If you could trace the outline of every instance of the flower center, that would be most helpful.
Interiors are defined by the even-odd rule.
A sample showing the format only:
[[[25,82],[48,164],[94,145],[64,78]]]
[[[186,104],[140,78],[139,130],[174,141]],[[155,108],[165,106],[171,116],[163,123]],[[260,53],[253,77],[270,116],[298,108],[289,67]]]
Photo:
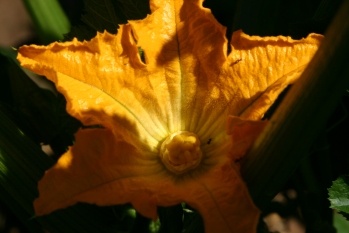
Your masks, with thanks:
[[[160,157],[167,169],[176,174],[181,174],[189,170],[193,169],[199,165],[202,157],[202,153],[200,149],[200,141],[196,134],[186,131],[179,131],[172,134],[165,139],[161,146],[160,153]]]

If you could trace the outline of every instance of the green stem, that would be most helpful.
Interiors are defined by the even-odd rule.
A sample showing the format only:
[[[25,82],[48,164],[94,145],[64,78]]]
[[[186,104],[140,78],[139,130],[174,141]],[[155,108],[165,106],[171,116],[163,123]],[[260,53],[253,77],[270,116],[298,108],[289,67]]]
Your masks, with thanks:
[[[265,129],[252,147],[242,165],[242,174],[248,186],[252,197],[259,208],[263,209],[280,189],[296,169],[302,159],[307,153],[312,143],[339,101],[349,83],[349,67],[348,63],[349,45],[349,22],[348,18],[349,12],[349,1],[345,0],[331,26],[326,34],[321,46],[311,62],[300,78],[287,94],[282,103],[276,111]]]

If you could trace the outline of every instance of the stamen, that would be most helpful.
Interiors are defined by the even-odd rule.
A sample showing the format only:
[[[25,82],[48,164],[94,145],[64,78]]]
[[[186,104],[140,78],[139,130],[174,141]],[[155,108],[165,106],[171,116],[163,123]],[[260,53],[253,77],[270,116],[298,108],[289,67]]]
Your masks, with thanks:
[[[179,131],[172,134],[162,143],[160,151],[160,156],[162,161],[168,170],[176,174],[182,174],[197,167],[201,163],[202,153],[200,147],[200,141],[196,134],[186,131]]]

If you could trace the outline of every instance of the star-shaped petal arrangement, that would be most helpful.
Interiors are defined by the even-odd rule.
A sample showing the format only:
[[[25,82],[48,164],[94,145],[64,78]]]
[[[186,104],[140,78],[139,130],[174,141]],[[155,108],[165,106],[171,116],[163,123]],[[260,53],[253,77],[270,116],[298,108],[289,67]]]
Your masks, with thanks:
[[[152,14],[141,20],[133,21],[121,26],[117,34],[99,33],[92,41],[55,43],[45,46],[24,46],[20,48],[18,57],[22,66],[46,77],[54,82],[57,88],[67,99],[67,111],[86,125],[102,125],[104,129],[91,129],[79,130],[76,134],[76,142],[45,175],[39,183],[40,196],[34,203],[36,214],[41,215],[82,202],[104,205],[130,203],[142,214],[153,219],[157,218],[156,206],[169,206],[185,202],[198,210],[204,219],[205,229],[207,233],[218,232],[255,232],[260,211],[254,206],[239,172],[239,162],[266,123],[260,120],[282,90],[298,78],[316,51],[322,39],[322,35],[310,34],[306,39],[294,40],[288,37],[267,37],[249,36],[240,31],[235,31],[229,45],[225,36],[225,28],[219,24],[208,9],[202,7],[202,0],[150,0]],[[144,51],[144,63],[139,55],[138,46]],[[226,54],[230,45],[232,53]]]

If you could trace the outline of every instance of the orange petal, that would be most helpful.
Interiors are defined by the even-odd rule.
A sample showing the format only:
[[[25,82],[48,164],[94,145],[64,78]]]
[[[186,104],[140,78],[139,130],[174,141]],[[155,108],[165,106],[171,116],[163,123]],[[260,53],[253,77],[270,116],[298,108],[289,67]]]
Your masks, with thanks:
[[[34,201],[34,207],[37,215],[47,214],[55,210],[67,207],[79,202],[85,202],[100,205],[110,205],[121,204],[130,202],[141,214],[155,220],[157,216],[156,209],[157,205],[169,206],[183,202],[186,202],[198,210],[205,220],[206,233],[219,232],[252,232],[256,225],[259,213],[258,209],[254,206],[248,194],[247,189],[240,176],[237,167],[225,159],[225,164],[214,167],[201,168],[180,176],[173,175],[159,162],[157,154],[153,157],[141,155],[135,148],[124,142],[116,140],[111,131],[106,129],[79,130],[76,135],[76,144],[66,153],[62,156],[54,167],[47,171],[44,177],[39,183],[39,190],[40,196]]]
[[[102,124],[106,129],[79,131],[76,136],[76,143],[43,178],[39,185],[40,196],[35,202],[35,209],[39,215],[68,206],[80,201],[102,205],[109,205],[131,202],[137,210],[147,217],[156,218],[156,205],[173,205],[184,201],[197,208],[204,218],[206,232],[254,232],[259,212],[254,206],[235,165],[229,159],[238,159],[245,153],[264,124],[254,123],[250,120],[259,120],[285,87],[297,79],[317,49],[322,37],[314,34],[305,39],[297,41],[286,37],[267,37],[247,36],[240,31],[234,32],[231,43],[232,52],[227,54],[228,43],[225,37],[225,28],[216,21],[209,10],[202,7],[202,0],[150,0],[152,14],[143,20],[132,21],[120,27],[118,34],[98,33],[92,41],[56,43],[46,46],[25,46],[20,48],[18,58],[23,66],[48,77],[67,98],[67,111],[85,124]],[[199,168],[182,176],[173,176],[161,163],[157,155],[160,142],[170,134],[180,130],[190,131],[198,135],[202,142],[208,142],[201,147],[208,153]],[[232,134],[234,149],[227,159],[225,146],[230,143],[226,131],[226,119],[228,115],[241,117],[241,119],[228,118],[228,134]],[[145,64],[141,61],[138,51],[138,45],[144,50]],[[244,119],[244,124],[238,123]]]
[[[147,139],[143,144],[152,147],[156,147],[159,140],[163,139],[167,134],[165,119],[161,114],[167,111],[167,105],[158,101],[166,101],[168,98],[159,98],[158,94],[153,89],[153,83],[146,77],[151,75],[139,58],[137,47],[131,36],[131,28],[128,24],[120,28],[117,36],[106,33],[98,33],[97,37],[88,42],[75,41],[62,43],[54,43],[48,46],[24,46],[20,48],[18,57],[23,66],[47,77],[55,83],[59,91],[63,93],[67,99],[67,109],[70,114],[82,121],[85,125],[92,124],[101,124],[108,128],[114,128],[128,141],[141,141],[138,139]],[[167,93],[162,90],[154,89],[160,93]],[[162,81],[154,78],[155,82]]]
[[[280,36],[276,37],[270,37],[248,36],[240,30],[233,33],[231,42],[232,52],[228,57],[224,72],[229,78],[222,76],[223,81],[230,87],[228,94],[235,98],[232,98],[230,114],[252,120],[259,120],[275,100],[280,92],[299,77],[317,50],[324,36],[316,34],[310,34],[307,38],[299,40],[294,40],[289,37]]]
[[[158,190],[157,195],[159,204],[165,206],[172,205],[183,201],[187,203],[198,211],[204,219],[205,233],[231,233],[235,232],[254,233],[256,230],[260,212],[253,203],[248,193],[247,188],[240,175],[236,164],[231,163],[229,159],[226,159],[225,162],[220,164],[209,170],[193,172],[171,182],[167,182],[163,189]]]
[[[268,121],[258,121],[246,120],[239,117],[232,116],[228,116],[227,123],[227,134],[231,136],[231,142],[232,147],[230,148],[229,157],[234,160],[238,160],[242,158],[247,152],[251,146],[260,134],[266,125],[267,125]]]
[[[153,0],[149,2],[153,13],[143,20],[131,21],[126,25],[121,26],[116,36],[107,33],[99,34],[89,42],[80,42],[76,41],[52,44],[46,47],[34,46],[20,48],[18,58],[23,66],[46,76],[56,83],[59,90],[64,93],[68,100],[68,111],[86,124],[94,123],[124,128],[122,124],[114,123],[110,115],[119,115],[126,119],[134,128],[132,136],[148,137],[148,142],[153,146],[169,134],[181,130],[194,132],[205,141],[224,132],[226,115],[231,114],[250,119],[259,119],[284,88],[298,77],[319,46],[322,36],[313,34],[306,39],[297,41],[286,37],[250,37],[237,30],[232,36],[232,52],[227,56],[227,41],[225,37],[225,28],[216,21],[209,10],[202,7],[202,0]],[[137,45],[143,49],[146,62],[143,64],[138,54]]]
[[[130,202],[133,203],[136,209],[146,216],[156,219],[156,202],[151,191],[147,190],[147,183],[151,180],[156,183],[157,180],[162,180],[164,176],[164,168],[157,162],[158,155],[148,156],[142,154],[130,145],[122,141],[117,141],[115,137],[110,130],[102,129],[89,129],[87,130],[79,130],[76,135],[76,144],[72,147],[58,161],[56,165],[46,172],[44,177],[39,183],[39,198],[35,200],[34,205],[35,211],[37,215],[42,215],[47,214],[55,210],[76,204],[78,202],[85,202],[100,205],[108,205],[121,204]]]
[[[39,190],[40,196],[34,201],[34,207],[37,215],[47,214],[55,210],[67,207],[79,202],[85,202],[100,205],[110,205],[121,204],[130,202],[141,214],[155,220],[157,216],[156,209],[157,205],[168,206],[185,202],[197,209],[204,219],[206,233],[221,232],[254,232],[257,223],[259,212],[249,197],[247,189],[240,176],[237,167],[226,159],[224,163],[213,168],[201,168],[181,176],[177,176],[169,172],[159,162],[157,157],[144,159],[135,148],[124,142],[116,141],[111,131],[104,129],[90,129],[88,130],[80,130],[76,135],[76,144],[66,153],[62,156],[54,167],[47,171],[44,177],[39,183]]]
[[[216,102],[216,91],[211,91],[211,83],[215,81],[225,60],[225,52],[227,45],[227,41],[225,37],[225,28],[216,21],[209,10],[202,7],[202,1],[194,0],[154,0],[149,3],[153,13],[143,20],[131,21],[126,25],[121,25],[117,35],[103,34],[98,33],[96,37],[88,42],[80,42],[76,41],[61,43],[54,43],[48,46],[24,46],[20,48],[18,58],[23,66],[35,72],[46,76],[51,80],[56,83],[58,90],[66,96],[68,103],[67,109],[69,113],[81,120],[85,124],[107,124],[113,127],[114,123],[107,117],[113,114],[125,117],[135,128],[134,135],[138,134],[160,140],[166,137],[166,133],[171,133],[181,130],[186,130],[204,134],[210,129],[212,134],[224,131],[225,117],[223,113],[227,106],[227,102],[207,108],[211,103]],[[146,64],[142,63],[138,54],[138,46],[143,48]],[[219,118],[218,125],[211,126],[210,118]]]

